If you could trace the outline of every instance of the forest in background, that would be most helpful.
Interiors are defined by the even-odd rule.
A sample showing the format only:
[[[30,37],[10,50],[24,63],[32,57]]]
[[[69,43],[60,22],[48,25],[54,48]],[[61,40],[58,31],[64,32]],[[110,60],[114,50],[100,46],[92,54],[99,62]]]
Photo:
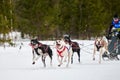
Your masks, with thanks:
[[[10,38],[5,36],[10,32],[14,31],[18,31],[22,33],[22,35],[23,39],[25,34],[29,35],[32,39],[33,37],[37,37],[41,40],[50,39],[55,39],[61,37],[65,34],[67,34],[71,35],[72,38],[77,39],[89,39],[92,37],[98,36],[105,35],[107,31],[113,17],[113,15],[117,13],[119,16],[120,14],[120,1],[118,0],[0,0],[0,34],[1,34],[4,36],[0,36],[0,40],[10,40],[8,39]]]

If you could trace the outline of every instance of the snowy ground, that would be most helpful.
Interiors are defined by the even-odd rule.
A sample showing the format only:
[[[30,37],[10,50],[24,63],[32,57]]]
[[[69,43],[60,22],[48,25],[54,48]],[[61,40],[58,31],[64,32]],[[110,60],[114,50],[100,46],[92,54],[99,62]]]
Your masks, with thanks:
[[[47,62],[46,60],[47,66],[46,68],[43,68],[43,63],[42,65],[41,59],[34,65],[32,65],[32,57],[31,48],[28,41],[22,43],[25,45],[23,45],[21,50],[19,50],[19,46],[15,47],[6,47],[5,49],[2,47],[0,47],[0,80],[120,80],[120,61],[102,61],[101,65],[100,63],[99,65],[98,60],[97,58],[95,61],[92,61],[93,43],[93,41],[82,41],[75,40],[81,44],[81,63],[78,63],[77,59],[77,55],[75,52],[74,57],[74,63],[69,66],[71,67],[66,68],[65,65],[61,66],[62,67],[57,67],[58,63],[56,57],[55,49],[54,49],[52,45],[53,45],[53,41],[42,41],[43,43],[51,45],[51,47],[53,51],[54,56],[53,57],[53,64],[52,68],[49,64],[49,57],[47,57]],[[98,56],[99,55],[96,55],[96,59]]]

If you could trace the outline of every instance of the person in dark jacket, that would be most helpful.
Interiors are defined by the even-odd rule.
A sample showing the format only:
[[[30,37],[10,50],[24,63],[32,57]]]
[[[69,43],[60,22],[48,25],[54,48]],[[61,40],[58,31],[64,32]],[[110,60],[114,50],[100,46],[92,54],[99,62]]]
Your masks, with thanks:
[[[115,14],[112,21],[108,31],[108,34],[109,36],[112,35],[113,32],[114,36],[116,36],[120,38],[120,20],[117,14]]]

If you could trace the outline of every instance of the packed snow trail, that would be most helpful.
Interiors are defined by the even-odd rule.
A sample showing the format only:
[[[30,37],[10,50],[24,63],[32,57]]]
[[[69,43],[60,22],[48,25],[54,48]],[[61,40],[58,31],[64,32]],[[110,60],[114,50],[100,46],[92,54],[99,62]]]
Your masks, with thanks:
[[[19,45],[16,47],[6,47],[5,49],[2,47],[0,47],[0,80],[119,80],[120,78],[120,61],[114,61],[116,60],[110,61],[102,61],[102,62],[100,65],[98,62],[98,58],[97,60],[98,55],[96,55],[96,60],[94,61],[92,61],[92,54],[89,54],[92,53],[93,46],[92,45],[85,48],[83,49],[89,52],[91,53],[88,53],[86,52],[81,50],[81,63],[78,63],[77,58],[78,57],[76,53],[74,53],[74,63],[69,66],[71,67],[66,68],[65,65],[63,65],[60,67],[56,66],[58,65],[58,62],[56,58],[55,48],[52,45],[51,47],[53,50],[53,66],[51,67],[49,63],[49,56],[46,60],[47,67],[45,68],[44,68],[40,58],[35,65],[32,65],[32,55],[31,48],[29,45],[29,41],[25,42],[22,43],[24,44],[22,47],[20,51],[19,49]],[[85,40],[87,41],[77,41],[80,43],[84,43],[84,46],[88,44],[94,43],[92,42],[94,41],[89,41]],[[53,45],[54,42],[46,41],[44,42],[43,40],[43,43]],[[87,48],[89,47],[90,49]]]

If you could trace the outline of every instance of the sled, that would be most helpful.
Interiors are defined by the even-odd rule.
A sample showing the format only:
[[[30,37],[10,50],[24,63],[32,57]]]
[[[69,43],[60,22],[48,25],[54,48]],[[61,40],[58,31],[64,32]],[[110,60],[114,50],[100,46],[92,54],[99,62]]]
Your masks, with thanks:
[[[111,39],[111,40],[108,46],[108,51],[112,54],[120,54],[120,40],[117,36],[113,36]]]

